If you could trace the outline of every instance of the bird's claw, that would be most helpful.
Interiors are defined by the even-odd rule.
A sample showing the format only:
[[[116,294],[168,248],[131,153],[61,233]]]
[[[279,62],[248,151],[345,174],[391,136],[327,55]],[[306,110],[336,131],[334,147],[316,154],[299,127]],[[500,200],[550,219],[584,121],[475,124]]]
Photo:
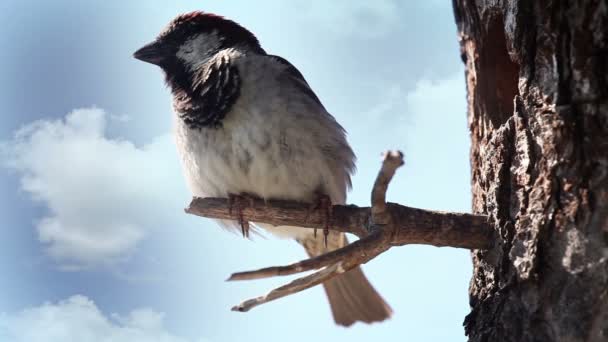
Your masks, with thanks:
[[[250,223],[244,219],[243,210],[248,206],[252,207],[254,203],[254,197],[244,194],[237,195],[235,194],[229,194],[228,198],[229,202],[229,213],[232,217],[233,211],[236,206],[237,214],[237,220],[241,228],[242,233],[243,237],[247,238],[249,237]]]
[[[323,224],[324,244],[327,249],[327,246],[329,231],[332,219],[332,203],[329,195],[319,194],[315,202],[312,207],[312,209],[317,210],[323,210],[323,217],[324,215]],[[315,226],[314,231],[314,236],[316,239],[317,233],[317,229]]]

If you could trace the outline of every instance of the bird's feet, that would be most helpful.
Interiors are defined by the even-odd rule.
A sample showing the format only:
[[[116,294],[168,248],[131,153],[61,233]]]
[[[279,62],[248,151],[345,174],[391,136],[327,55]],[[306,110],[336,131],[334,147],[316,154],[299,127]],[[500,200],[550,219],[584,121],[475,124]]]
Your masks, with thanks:
[[[248,238],[249,236],[249,229],[250,227],[249,222],[244,219],[243,210],[249,206],[250,207],[254,206],[254,201],[256,197],[245,193],[239,194],[229,194],[228,198],[229,202],[229,214],[232,216],[234,210],[236,209],[237,220],[240,226],[242,231],[243,237]]]
[[[329,229],[331,225],[332,217],[332,204],[331,200],[329,196],[324,194],[317,194],[316,199],[312,206],[312,210],[321,210],[323,217],[323,228],[324,242],[326,248],[327,246],[327,241],[329,233]],[[317,228],[315,228],[314,233],[315,239],[317,234]]]

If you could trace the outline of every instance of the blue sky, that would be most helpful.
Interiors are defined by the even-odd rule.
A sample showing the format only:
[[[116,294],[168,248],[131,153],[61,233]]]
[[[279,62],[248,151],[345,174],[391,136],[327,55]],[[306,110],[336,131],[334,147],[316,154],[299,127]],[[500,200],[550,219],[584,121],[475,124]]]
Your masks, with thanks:
[[[381,151],[396,148],[404,151],[407,165],[399,170],[388,192],[389,201],[422,208],[468,212],[470,208],[469,136],[466,126],[464,77],[450,1],[246,1],[29,1],[3,0],[0,6],[3,33],[0,37],[0,109],[2,116],[0,123],[0,213],[5,238],[0,241],[0,341],[188,341],[363,340],[464,341],[462,322],[468,311],[468,286],[472,267],[468,251],[415,245],[393,249],[364,266],[365,272],[396,312],[388,323],[340,328],[334,325],[321,287],[270,303],[244,314],[229,311],[230,306],[285,282],[290,278],[231,283],[223,282],[231,272],[293,262],[306,256],[301,248],[291,241],[258,238],[251,242],[221,230],[211,221],[183,214],[189,198],[171,139],[170,97],[158,69],[130,58],[133,51],[153,38],[174,15],[197,9],[218,13],[241,23],[257,35],[266,51],[285,57],[301,70],[326,107],[349,132],[349,140],[359,159],[348,202],[367,206]]]

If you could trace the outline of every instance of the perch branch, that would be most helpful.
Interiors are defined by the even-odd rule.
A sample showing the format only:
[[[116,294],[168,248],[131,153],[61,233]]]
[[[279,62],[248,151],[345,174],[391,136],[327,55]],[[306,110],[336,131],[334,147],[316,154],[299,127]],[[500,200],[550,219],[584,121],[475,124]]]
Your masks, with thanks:
[[[374,232],[344,247],[290,265],[270,267],[252,271],[241,272],[232,274],[228,281],[241,280],[251,280],[276,276],[289,275],[318,269],[339,263],[344,260],[349,260],[354,261],[358,265],[366,262],[388,249],[391,245],[385,242],[385,235],[378,232]],[[387,224],[389,219],[385,199],[385,194],[388,188],[388,184],[392,178],[397,168],[403,164],[403,155],[399,152],[387,152],[384,156],[384,162],[375,182],[372,193],[372,207],[371,211],[373,224]]]
[[[423,210],[386,202],[386,190],[397,168],[403,165],[403,154],[399,152],[388,152],[383,155],[383,163],[374,184],[371,197],[372,207],[363,207],[339,205],[332,206],[332,217],[330,229],[357,235],[360,239],[346,246],[322,255],[284,266],[277,266],[232,274],[228,280],[248,280],[294,274],[312,270],[320,270],[315,273],[295,280],[271,291],[267,295],[248,300],[234,307],[233,311],[247,311],[256,306],[309,288],[367,262],[394,246],[410,244],[426,244],[436,246],[447,246],[471,249],[486,249],[492,245],[492,232],[485,216]],[[321,211],[310,212],[310,204],[290,201],[273,200],[265,201],[257,199],[253,201],[241,211],[242,219],[247,221],[267,223],[277,226],[296,226],[314,229],[325,223],[325,217]],[[187,213],[210,218],[234,220],[238,219],[231,213],[228,199],[216,198],[194,198],[186,210]]]
[[[488,224],[486,216],[463,213],[456,213],[435,211],[413,208],[394,203],[387,202],[386,208],[394,222],[396,233],[391,243],[392,246],[412,244],[423,244],[441,247],[450,247],[470,249],[488,249],[492,244],[492,230]],[[252,222],[261,222],[279,226],[296,226],[310,228],[321,227],[325,221],[321,211],[310,212],[310,204],[291,201],[273,200],[264,201],[256,198],[252,204],[243,209],[243,216],[245,220]],[[371,216],[371,208],[351,205],[334,205],[332,209],[332,217],[330,229],[339,232],[351,233],[361,238],[369,234],[368,228]],[[235,216],[230,214],[228,200],[223,198],[194,198],[186,210],[187,213],[213,219],[236,220]]]

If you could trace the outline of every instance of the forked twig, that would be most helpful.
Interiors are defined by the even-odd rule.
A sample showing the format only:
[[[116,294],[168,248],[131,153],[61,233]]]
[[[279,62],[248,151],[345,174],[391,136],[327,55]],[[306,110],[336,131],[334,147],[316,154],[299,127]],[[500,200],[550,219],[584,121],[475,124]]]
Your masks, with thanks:
[[[347,269],[345,269],[341,261],[312,274],[295,280],[283,286],[271,290],[268,294],[244,301],[232,308],[232,311],[246,312],[252,308],[265,303],[299,292],[320,284],[330,279],[335,276],[345,272]],[[350,270],[353,266],[348,269]]]
[[[382,166],[375,181],[371,196],[372,208],[359,208],[355,206],[332,206],[332,221],[330,229],[341,232],[350,232],[361,238],[346,246],[328,253],[288,265],[271,267],[232,274],[228,281],[258,279],[299,273],[314,270],[321,270],[277,288],[262,296],[247,300],[231,309],[235,311],[247,311],[254,307],[285,296],[299,292],[322,283],[351,269],[367,262],[394,246],[416,243],[476,249],[489,248],[492,240],[492,232],[485,216],[467,214],[435,212],[412,208],[386,202],[386,190],[397,168],[403,165],[403,153],[396,151],[384,153]],[[259,201],[253,202],[241,212],[243,220],[279,225],[305,227],[313,229],[325,221],[320,213],[311,215],[308,204],[286,201]],[[211,198],[195,198],[185,212],[201,216],[222,219],[236,219],[228,210],[225,199]]]
[[[321,255],[307,259],[285,266],[275,266],[252,271],[241,272],[232,274],[227,280],[229,281],[261,279],[276,276],[281,276],[294,274],[322,268],[338,263],[344,260],[357,260],[363,256],[368,255],[371,247],[379,244],[384,237],[378,233],[373,233],[348,245]]]
[[[387,224],[389,219],[386,198],[386,193],[390,182],[396,171],[396,169],[404,164],[403,155],[401,151],[388,151],[383,154],[383,162],[374,184],[372,191],[371,199],[372,209],[371,208],[372,219],[375,224]]]
[[[390,241],[386,237],[392,237],[394,227],[390,226],[390,219],[385,200],[385,194],[389,183],[398,167],[403,165],[403,154],[399,152],[388,152],[383,155],[383,162],[382,167],[376,179],[372,193],[372,202],[371,233],[367,236],[344,247],[327,253],[286,266],[272,267],[233,274],[228,280],[239,280],[265,278],[280,275],[294,274],[314,269],[326,268],[311,275],[299,278],[287,284],[273,290],[267,295],[248,300],[234,307],[233,310],[240,311],[246,311],[258,305],[304,290],[328,280],[355,267],[367,262],[390,248]],[[382,230],[377,227],[383,225]]]

